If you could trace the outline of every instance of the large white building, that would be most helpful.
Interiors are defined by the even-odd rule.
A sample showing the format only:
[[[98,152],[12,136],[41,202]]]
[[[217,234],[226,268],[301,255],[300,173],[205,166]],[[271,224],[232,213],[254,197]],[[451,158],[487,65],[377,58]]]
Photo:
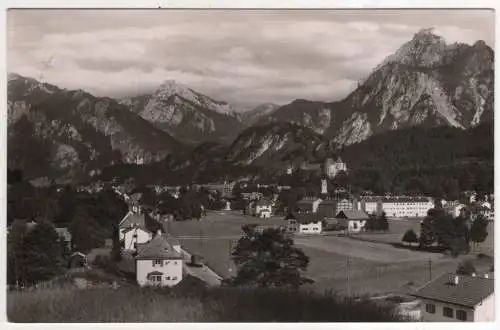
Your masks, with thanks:
[[[136,268],[136,277],[137,283],[141,286],[173,286],[177,284],[182,280],[183,274],[183,260],[181,252],[180,245],[177,240],[162,234],[159,230],[154,238],[149,241],[149,242],[137,245]]]
[[[494,280],[485,276],[471,276],[451,274],[444,274],[431,281],[412,294],[422,301],[421,319],[425,322],[493,322],[495,319],[495,311]]]
[[[385,212],[386,216],[390,218],[416,218],[425,217],[430,209],[434,208],[434,202],[432,198],[424,197],[415,197],[395,196],[393,197],[363,197],[359,202],[359,206],[361,210],[369,214]]]

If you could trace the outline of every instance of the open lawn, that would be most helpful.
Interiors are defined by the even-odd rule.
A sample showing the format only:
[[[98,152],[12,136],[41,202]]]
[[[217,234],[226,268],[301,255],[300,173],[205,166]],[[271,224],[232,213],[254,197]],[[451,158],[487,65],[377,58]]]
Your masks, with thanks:
[[[366,232],[352,235],[352,237],[373,242],[389,243],[401,243],[401,240],[405,232],[409,229],[413,229],[417,235],[419,235],[420,229],[420,219],[400,219],[402,220],[389,219],[390,226],[388,233],[378,232]],[[475,252],[481,252],[493,256],[494,250],[494,223],[490,222],[488,226],[488,235],[485,242],[479,244],[477,248],[474,249]]]
[[[372,238],[375,242],[368,242],[347,237],[327,236],[297,236],[294,241],[311,259],[306,275],[316,281],[311,287],[317,291],[332,290],[342,293],[347,291],[347,273],[349,273],[349,288],[351,294],[359,295],[365,294],[404,293],[423,284],[428,280],[431,273],[433,278],[445,272],[454,272],[461,260],[475,256],[461,256],[455,259],[436,253],[422,252],[393,247],[387,243],[400,242],[405,230],[412,227],[418,232],[418,221],[410,220],[391,220],[391,233],[366,233],[359,235],[368,239]],[[236,274],[236,270],[230,259],[230,250],[241,236],[241,226],[248,223],[264,224],[284,222],[280,218],[262,219],[244,217],[236,212],[211,213],[201,221],[174,222],[170,224],[170,232],[180,239],[183,247],[189,252],[202,255],[208,266],[223,277],[228,277]],[[475,265],[479,273],[487,271],[491,262],[474,260]],[[429,270],[429,260],[431,260],[431,270]],[[349,262],[349,272],[346,271]]]

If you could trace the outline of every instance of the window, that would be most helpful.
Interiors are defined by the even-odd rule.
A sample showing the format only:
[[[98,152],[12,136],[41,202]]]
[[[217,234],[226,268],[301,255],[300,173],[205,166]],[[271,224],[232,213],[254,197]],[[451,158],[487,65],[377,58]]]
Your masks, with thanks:
[[[426,304],[426,312],[428,313],[435,314],[436,310],[436,306],[433,304]]]
[[[162,260],[153,260],[152,262],[152,266],[154,267],[158,266],[162,267],[163,265]]]
[[[448,307],[443,307],[443,316],[450,317],[448,318],[453,318],[453,309]]]
[[[166,278],[165,276],[166,280],[170,280],[170,276],[166,276]]]
[[[176,276],[174,276],[173,275],[172,280],[177,280],[178,277]]]
[[[177,265],[179,263],[176,261],[174,261],[174,265]]]
[[[457,310],[456,313],[456,317],[458,320],[465,321],[467,320],[467,312],[463,310]]]
[[[151,275],[150,277],[150,281],[156,283],[161,283],[161,275]]]

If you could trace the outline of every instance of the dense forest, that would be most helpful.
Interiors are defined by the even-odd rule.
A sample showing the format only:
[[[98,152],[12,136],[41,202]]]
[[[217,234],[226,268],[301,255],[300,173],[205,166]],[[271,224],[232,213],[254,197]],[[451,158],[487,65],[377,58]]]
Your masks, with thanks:
[[[340,174],[333,180],[334,185],[350,188],[352,192],[368,190],[378,194],[389,192],[441,196],[456,200],[460,191],[471,190],[482,192],[493,192],[494,153],[493,122],[489,121],[467,130],[449,127],[415,127],[382,133],[362,142],[342,148],[337,153],[347,164],[349,170],[347,174]],[[245,178],[254,181],[265,183],[275,183],[299,187],[319,187],[322,170],[310,171],[298,170],[290,176],[284,175],[284,171],[276,172],[275,164],[268,166],[237,166],[226,159],[227,148],[215,143],[207,143],[159,162],[147,165],[119,164],[103,169],[99,180],[124,182],[130,178],[141,184],[157,184],[188,185],[194,182],[204,183]],[[323,162],[316,155],[313,162]]]
[[[486,122],[466,131],[450,127],[439,127],[433,128],[417,127],[389,132],[375,136],[363,142],[346,147],[340,152],[341,158],[347,162],[349,170],[348,175],[337,178],[338,182],[379,193],[388,191],[395,192],[423,193],[437,195],[448,195],[454,199],[462,190],[475,190],[483,192],[492,192],[494,184],[493,176],[494,170],[494,130],[493,122]]]

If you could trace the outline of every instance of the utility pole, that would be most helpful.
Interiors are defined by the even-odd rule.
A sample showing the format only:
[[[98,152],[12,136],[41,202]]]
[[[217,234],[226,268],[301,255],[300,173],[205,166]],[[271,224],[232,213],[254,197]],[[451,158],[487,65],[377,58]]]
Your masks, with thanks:
[[[346,286],[347,295],[347,299],[350,299],[351,295],[350,290],[350,258],[351,257],[347,256],[346,265],[346,282],[347,288]]]
[[[430,258],[428,261],[429,280],[430,282],[432,279],[432,261]]]

